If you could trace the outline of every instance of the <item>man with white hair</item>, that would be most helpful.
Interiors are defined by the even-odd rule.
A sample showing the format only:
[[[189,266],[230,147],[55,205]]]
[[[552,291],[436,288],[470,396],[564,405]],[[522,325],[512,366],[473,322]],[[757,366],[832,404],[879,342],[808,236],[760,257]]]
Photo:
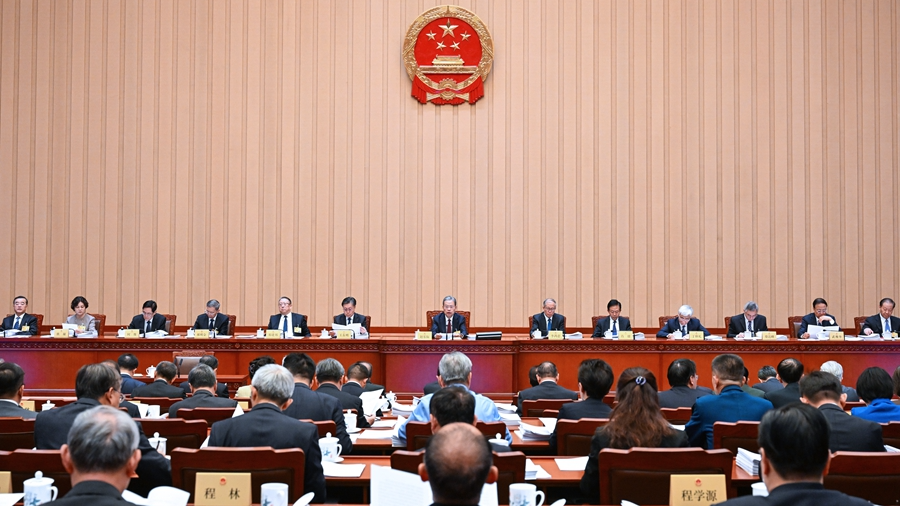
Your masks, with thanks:
[[[850,402],[859,402],[860,400],[858,394],[854,388],[846,386],[842,384],[843,376],[843,369],[841,364],[835,361],[826,361],[820,368],[821,371],[830,373],[837,377],[838,381],[841,382],[842,393],[847,395],[845,401]]]
[[[674,333],[680,331],[682,336],[687,336],[690,331],[702,331],[705,336],[709,336],[710,332],[703,326],[697,318],[693,318],[693,310],[691,306],[687,305],[682,305],[678,311],[678,316],[667,321],[657,334],[657,337],[664,338],[672,338]]]
[[[274,364],[261,367],[253,376],[251,388],[251,399],[252,409],[241,416],[214,423],[210,432],[209,447],[250,447],[269,446],[275,449],[300,448],[305,453],[304,491],[316,493],[312,503],[323,503],[325,499],[325,483],[318,440],[318,433],[315,425],[292,418],[281,412],[293,403],[294,381],[292,374],[284,367]]]
[[[548,298],[543,301],[542,306],[543,312],[533,315],[530,335],[536,331],[540,332],[542,336],[547,336],[550,331],[562,331],[565,335],[565,318],[563,315],[556,313],[557,305],[556,301],[552,298]]]

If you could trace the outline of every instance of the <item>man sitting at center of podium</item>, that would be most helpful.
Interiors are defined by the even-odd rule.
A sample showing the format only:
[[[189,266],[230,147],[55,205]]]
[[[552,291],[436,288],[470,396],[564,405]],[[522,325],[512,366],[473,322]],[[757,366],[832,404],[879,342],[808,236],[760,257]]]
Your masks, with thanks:
[[[465,337],[469,334],[464,317],[460,314],[456,313],[457,302],[455,297],[447,295],[443,300],[443,312],[433,317],[432,322],[431,331],[433,336],[437,334],[454,334],[459,333],[460,337]]]
[[[699,320],[693,317],[693,310],[691,306],[687,305],[682,305],[678,311],[678,316],[667,321],[667,322],[657,334],[657,337],[664,338],[673,338],[675,332],[680,332],[681,336],[686,337],[692,331],[702,331],[705,336],[709,336],[710,332],[701,324]]]
[[[281,330],[284,338],[311,336],[311,334],[307,324],[306,317],[301,314],[292,312],[292,302],[290,298],[284,296],[279,299],[279,314],[270,316],[270,321],[267,328],[273,330]]]

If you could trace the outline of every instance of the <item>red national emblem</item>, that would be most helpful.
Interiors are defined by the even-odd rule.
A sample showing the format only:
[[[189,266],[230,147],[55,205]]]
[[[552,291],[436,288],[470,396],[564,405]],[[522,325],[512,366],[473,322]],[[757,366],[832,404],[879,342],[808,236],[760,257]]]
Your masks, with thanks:
[[[493,44],[491,36],[483,22],[471,11],[457,6],[445,5],[429,9],[417,18],[408,29],[403,49],[404,64],[412,82],[412,96],[422,103],[432,102],[439,105],[450,104],[473,103],[484,96],[484,80],[491,69],[493,57]]]

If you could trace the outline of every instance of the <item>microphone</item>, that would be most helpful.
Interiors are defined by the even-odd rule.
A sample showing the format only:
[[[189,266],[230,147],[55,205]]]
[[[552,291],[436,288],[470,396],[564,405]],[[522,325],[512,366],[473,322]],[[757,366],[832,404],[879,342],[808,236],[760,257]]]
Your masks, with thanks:
[[[180,374],[181,368],[183,364],[184,358],[181,358],[179,361],[177,371],[177,376],[180,380]]]

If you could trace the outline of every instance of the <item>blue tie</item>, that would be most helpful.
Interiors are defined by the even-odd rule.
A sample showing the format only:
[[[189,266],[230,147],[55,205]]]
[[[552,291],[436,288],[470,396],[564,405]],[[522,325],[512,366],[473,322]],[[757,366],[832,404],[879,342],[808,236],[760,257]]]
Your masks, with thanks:
[[[616,320],[614,320],[612,324],[612,333],[613,335],[617,335],[618,333]]]
[[[889,318],[886,318],[885,321],[885,331],[889,333],[891,332],[890,322]]]
[[[21,320],[20,322],[21,317],[17,315],[14,327],[14,329],[19,330],[21,329]]]
[[[288,329],[287,316],[284,316],[283,319],[283,332],[286,333],[288,332]]]

